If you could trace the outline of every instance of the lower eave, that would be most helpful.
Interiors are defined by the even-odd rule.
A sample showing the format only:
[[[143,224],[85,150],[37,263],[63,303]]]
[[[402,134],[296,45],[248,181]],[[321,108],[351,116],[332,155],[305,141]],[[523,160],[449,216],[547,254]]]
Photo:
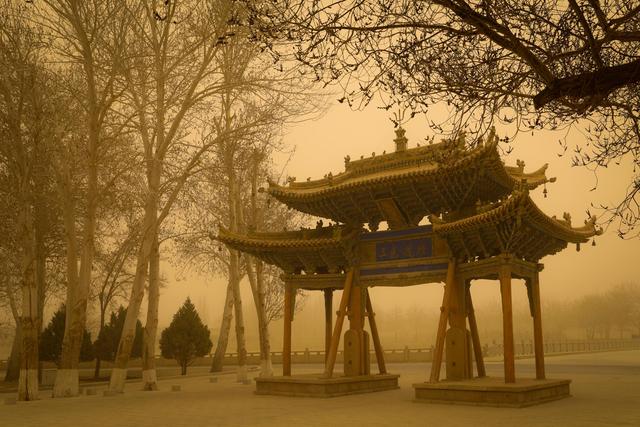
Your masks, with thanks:
[[[469,260],[494,256],[500,253],[509,253],[535,263],[544,256],[556,253],[567,247],[569,243],[579,244],[588,242],[591,237],[602,233],[595,227],[595,217],[585,222],[584,226],[573,228],[568,221],[549,217],[540,210],[530,198],[527,191],[517,191],[512,194],[510,198],[485,212],[454,221],[444,222],[432,217],[434,233],[446,239],[452,252],[459,258]]]

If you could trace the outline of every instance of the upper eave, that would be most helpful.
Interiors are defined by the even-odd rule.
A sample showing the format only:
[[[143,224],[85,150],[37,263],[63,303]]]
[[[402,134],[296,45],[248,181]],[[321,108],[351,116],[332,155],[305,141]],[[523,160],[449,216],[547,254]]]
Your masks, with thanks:
[[[300,211],[340,222],[365,223],[376,220],[382,220],[376,201],[387,196],[393,198],[400,208],[410,219],[421,218],[426,215],[457,210],[474,204],[479,200],[486,202],[495,201],[507,196],[516,188],[525,188],[531,190],[547,182],[556,180],[546,176],[547,164],[532,173],[524,172],[524,163],[519,161],[516,167],[505,166],[497,150],[498,137],[492,132],[486,142],[480,141],[473,149],[464,149],[464,143],[448,141],[355,161],[346,160],[346,170],[334,176],[330,174],[319,180],[303,182],[290,181],[286,187],[270,182],[268,190],[269,194],[285,204]]]

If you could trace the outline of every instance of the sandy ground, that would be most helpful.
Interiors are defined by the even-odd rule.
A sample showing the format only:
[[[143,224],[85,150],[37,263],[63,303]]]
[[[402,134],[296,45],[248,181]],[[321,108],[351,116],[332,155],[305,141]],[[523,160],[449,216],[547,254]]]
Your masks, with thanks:
[[[47,396],[50,392],[43,392],[40,401],[2,404],[14,394],[0,394],[0,426],[74,427],[95,426],[168,426],[172,427],[227,426],[476,426],[484,427],[495,426],[640,426],[640,351],[621,351],[551,357],[547,358],[547,371],[550,378],[572,378],[572,397],[538,406],[520,409],[413,403],[412,383],[425,381],[429,364],[391,364],[388,371],[401,374],[399,390],[326,399],[255,396],[253,385],[236,384],[234,375],[221,375],[216,383],[209,382],[208,375],[160,380],[160,390],[156,392],[138,392],[139,383],[128,383],[125,394],[112,397],[104,397],[100,386],[97,395],[63,399],[52,399]],[[517,375],[530,378],[533,373],[532,360],[520,360],[517,366]],[[294,373],[321,371],[321,366],[294,366]],[[488,374],[498,376],[501,371],[500,363],[488,363]],[[171,392],[172,385],[180,385],[181,391]]]

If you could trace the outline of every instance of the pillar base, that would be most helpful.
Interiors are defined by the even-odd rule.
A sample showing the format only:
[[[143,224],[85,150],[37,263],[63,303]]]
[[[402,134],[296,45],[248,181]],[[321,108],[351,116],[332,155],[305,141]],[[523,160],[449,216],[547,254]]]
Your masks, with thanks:
[[[265,378],[255,378],[256,384],[256,394],[265,395],[297,396],[302,397],[334,397],[347,395],[398,389],[398,381],[399,375],[386,374],[355,376],[350,377],[340,376],[335,376],[331,378],[322,378],[322,374],[310,374],[306,375],[284,376]]]
[[[415,401],[421,402],[457,404],[483,406],[514,407],[525,407],[570,397],[570,386],[571,380],[551,380],[519,379],[514,383],[505,383],[504,378],[490,377],[484,377],[460,381],[444,381],[436,383],[424,383],[414,384],[415,394]]]

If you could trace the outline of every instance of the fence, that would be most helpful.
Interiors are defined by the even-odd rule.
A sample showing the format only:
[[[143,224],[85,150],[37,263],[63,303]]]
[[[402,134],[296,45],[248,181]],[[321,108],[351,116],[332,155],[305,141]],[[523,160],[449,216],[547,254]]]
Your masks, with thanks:
[[[632,339],[604,340],[577,340],[549,341],[544,343],[545,354],[555,354],[623,350],[640,349],[640,338]],[[433,348],[410,348],[406,346],[400,349],[384,349],[385,361],[389,363],[432,362]],[[305,350],[292,351],[292,363],[297,364],[314,363],[319,364],[324,363],[324,350]],[[521,341],[515,343],[516,356],[529,356],[533,354],[533,341]],[[488,357],[498,357],[502,355],[502,344],[485,344],[483,348],[483,356]],[[260,361],[259,352],[247,352],[247,363],[251,365],[258,365]],[[237,353],[226,353],[224,360],[225,365],[237,365]],[[206,366],[211,364],[211,356],[197,358],[193,363],[194,366]],[[158,356],[156,363],[157,367],[168,366],[175,366],[175,361],[164,359]],[[274,351],[272,355],[272,363],[277,364],[282,363],[282,351]],[[129,365],[132,369],[140,366],[140,359],[132,359]],[[339,349],[336,362],[341,363],[343,359],[343,351]],[[93,362],[81,362],[81,367],[88,368],[93,367]],[[111,368],[111,363],[104,361],[102,367],[106,369]],[[6,361],[0,361],[0,372],[6,367]],[[53,363],[46,362],[45,367],[50,368],[54,367]],[[370,359],[375,362],[375,356],[372,350]]]
[[[555,354],[623,350],[640,349],[640,339],[620,339],[616,340],[577,340],[549,341],[544,343],[544,354]],[[385,361],[389,363],[416,362],[432,362],[433,348],[410,348],[406,346],[401,349],[384,349]],[[305,350],[292,351],[292,363],[300,364],[305,363],[324,363],[324,350]],[[521,341],[515,343],[515,355],[521,357],[533,355],[533,341]],[[483,356],[488,357],[495,357],[502,356],[503,352],[502,344],[483,345]],[[237,363],[237,353],[227,353],[224,360],[224,364],[233,365]],[[259,364],[259,352],[248,352],[247,359],[249,364]],[[272,352],[272,363],[282,363],[282,352]],[[336,362],[341,362],[343,358],[343,351],[339,350]],[[370,359],[375,361],[375,356],[372,350]]]

